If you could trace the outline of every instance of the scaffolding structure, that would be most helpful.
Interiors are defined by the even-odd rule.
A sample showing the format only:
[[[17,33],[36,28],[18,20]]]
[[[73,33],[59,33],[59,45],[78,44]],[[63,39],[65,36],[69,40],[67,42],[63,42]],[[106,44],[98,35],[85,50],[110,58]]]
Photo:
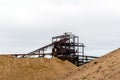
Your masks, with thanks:
[[[63,35],[59,35],[59,36],[52,37],[52,43],[40,48],[33,51],[29,53],[25,54],[14,54],[14,56],[21,58],[27,58],[36,57],[41,58],[41,57],[45,58],[46,55],[48,55],[52,57],[56,57],[62,60],[67,60],[71,62],[77,66],[83,65],[84,64],[90,61],[95,58],[96,58],[98,57],[90,56],[86,56],[84,53],[84,47],[85,47],[83,43],[79,43],[79,37],[74,35],[75,34],[69,33],[64,33]],[[51,52],[47,53],[45,51],[49,48],[51,48]]]
[[[52,55],[59,58],[59,59],[66,60],[66,59],[75,64],[75,65],[79,65],[79,55],[84,56],[84,47],[85,47],[83,43],[79,43],[79,37],[74,35],[75,34],[69,33],[65,33],[64,35],[56,36],[57,37],[52,37],[52,43],[55,43],[52,50]],[[80,53],[80,47],[82,49]],[[82,58],[84,58],[83,56]]]

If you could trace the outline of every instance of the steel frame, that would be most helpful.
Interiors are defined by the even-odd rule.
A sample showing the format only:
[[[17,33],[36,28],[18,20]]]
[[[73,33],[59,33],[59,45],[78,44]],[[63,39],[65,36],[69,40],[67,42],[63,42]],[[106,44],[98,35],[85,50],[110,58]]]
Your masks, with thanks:
[[[84,47],[85,47],[83,43],[79,43],[79,37],[74,35],[75,34],[69,33],[64,33],[63,35],[59,35],[59,36],[52,37],[52,43],[40,48],[33,51],[29,53],[25,54],[11,54],[14,56],[20,58],[27,58],[36,57],[41,58],[41,57],[45,58],[46,55],[49,55],[53,57],[56,57],[62,60],[67,60],[78,66],[82,65],[90,61],[95,58],[96,58],[98,57],[90,56],[86,56],[84,53]],[[51,47],[52,48],[52,52],[48,53],[45,53],[45,51],[49,48]]]

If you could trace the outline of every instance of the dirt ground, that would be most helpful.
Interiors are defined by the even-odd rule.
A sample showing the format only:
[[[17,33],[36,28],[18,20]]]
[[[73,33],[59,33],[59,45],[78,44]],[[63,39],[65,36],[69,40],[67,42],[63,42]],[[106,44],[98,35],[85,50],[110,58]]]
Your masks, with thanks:
[[[71,63],[67,61],[62,61],[56,58],[51,59],[41,58],[14,58],[10,56],[0,56],[0,80],[55,80],[57,78],[61,77],[61,76],[69,74],[71,72],[72,72],[78,68]]]
[[[68,74],[67,76],[57,80],[120,80],[120,48],[107,54],[99,58],[94,60],[89,63],[79,67],[80,68],[76,71],[72,72],[72,74]]]
[[[15,58],[11,56],[0,56],[0,80],[120,80],[120,48],[107,54],[88,63],[82,66],[78,67],[77,67],[71,63],[67,61],[62,61],[56,58],[49,59],[43,58]]]

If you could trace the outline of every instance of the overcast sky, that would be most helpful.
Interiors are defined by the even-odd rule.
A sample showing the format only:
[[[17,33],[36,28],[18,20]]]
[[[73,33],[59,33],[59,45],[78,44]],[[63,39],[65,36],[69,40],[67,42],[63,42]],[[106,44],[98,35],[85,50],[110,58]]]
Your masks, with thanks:
[[[30,52],[47,44],[51,43],[51,37],[59,35],[64,33],[65,32],[71,32],[74,34],[79,36],[80,40],[80,42],[82,42],[86,45],[85,52],[86,54],[99,56],[111,51],[120,47],[120,1],[118,0],[0,0],[0,53],[26,53]]]

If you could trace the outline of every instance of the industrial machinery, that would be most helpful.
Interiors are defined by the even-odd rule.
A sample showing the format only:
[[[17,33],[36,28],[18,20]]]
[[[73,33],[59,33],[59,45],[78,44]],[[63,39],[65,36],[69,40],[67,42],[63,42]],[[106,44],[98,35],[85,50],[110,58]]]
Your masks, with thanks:
[[[90,56],[86,56],[84,53],[84,47],[85,47],[83,43],[79,43],[79,37],[74,35],[75,34],[69,33],[64,33],[63,35],[59,35],[59,36],[52,37],[52,43],[40,48],[33,51],[29,53],[25,54],[14,54],[14,56],[21,58],[27,58],[36,57],[41,58],[41,57],[45,58],[46,56],[46,55],[52,58],[52,57],[56,57],[62,60],[67,60],[71,62],[77,66],[83,65],[84,64],[90,61],[95,58],[96,58],[98,57]],[[48,48],[52,51],[51,52],[47,52]]]

